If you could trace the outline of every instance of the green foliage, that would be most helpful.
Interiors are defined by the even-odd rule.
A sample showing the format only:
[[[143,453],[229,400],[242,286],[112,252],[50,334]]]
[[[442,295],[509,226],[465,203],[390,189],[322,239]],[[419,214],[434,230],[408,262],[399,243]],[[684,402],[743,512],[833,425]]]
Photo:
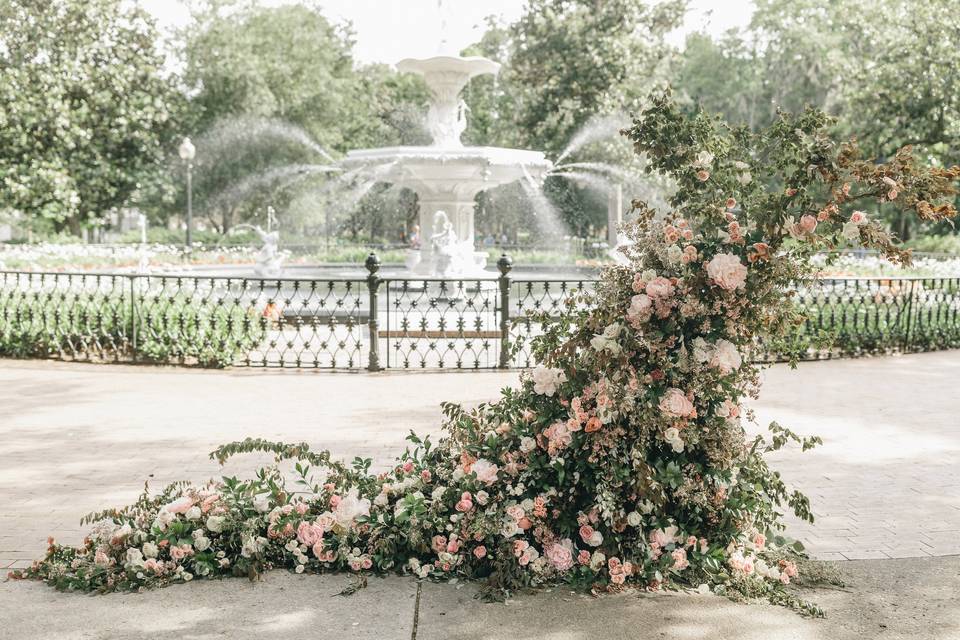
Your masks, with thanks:
[[[111,361],[136,359],[141,362],[196,364],[203,367],[226,367],[254,347],[263,339],[265,319],[251,317],[251,311],[238,306],[219,306],[187,296],[176,296],[153,300],[134,309],[124,296],[86,292],[51,291],[39,292],[15,288],[0,291],[0,355],[8,357],[57,357],[70,358],[77,357]]]
[[[166,149],[170,149],[183,99],[163,69],[154,22],[143,10],[120,0],[67,0],[56,2],[12,0],[0,4],[0,69],[0,206],[25,213],[28,224],[52,223],[57,229],[69,228],[73,233],[113,209],[136,201],[138,189],[160,165]]]

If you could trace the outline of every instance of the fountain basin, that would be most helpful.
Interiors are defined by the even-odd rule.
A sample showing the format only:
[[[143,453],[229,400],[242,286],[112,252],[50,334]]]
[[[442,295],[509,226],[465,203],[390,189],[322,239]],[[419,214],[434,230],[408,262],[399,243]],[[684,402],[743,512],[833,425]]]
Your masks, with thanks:
[[[538,186],[553,165],[542,152],[493,147],[468,147],[407,146],[349,151],[343,163],[347,169],[360,169],[378,181],[409,188],[418,194],[420,209],[419,225],[423,238],[420,251],[411,252],[407,265],[414,273],[429,274],[433,268],[433,249],[429,238],[441,230],[434,227],[437,213],[444,212],[451,222],[454,235],[463,246],[471,247],[474,243],[475,196],[481,191],[520,180],[534,181]],[[484,270],[486,256],[482,252],[464,256],[457,263],[456,271],[447,275],[483,277],[490,274]]]

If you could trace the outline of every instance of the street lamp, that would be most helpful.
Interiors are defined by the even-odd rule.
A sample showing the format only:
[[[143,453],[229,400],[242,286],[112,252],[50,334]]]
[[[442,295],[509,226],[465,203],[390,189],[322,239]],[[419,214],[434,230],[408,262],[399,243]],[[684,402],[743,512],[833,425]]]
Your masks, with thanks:
[[[192,246],[192,162],[196,153],[196,149],[189,137],[185,137],[179,147],[178,152],[181,159],[186,163],[187,181],[187,215],[186,238],[186,248],[188,252]]]

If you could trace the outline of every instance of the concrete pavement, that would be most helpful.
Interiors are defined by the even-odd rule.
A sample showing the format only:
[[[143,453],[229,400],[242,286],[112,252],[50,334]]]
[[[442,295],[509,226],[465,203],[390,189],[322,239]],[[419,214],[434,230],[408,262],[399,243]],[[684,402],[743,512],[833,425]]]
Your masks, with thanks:
[[[349,579],[344,576],[297,576],[275,571],[253,586],[242,580],[194,583],[146,594],[90,598],[56,593],[36,584],[0,583],[0,637],[55,638],[269,638],[275,636],[357,638],[547,638],[557,640],[602,637],[727,638],[960,638],[960,557],[960,508],[960,402],[954,390],[960,371],[960,351],[803,364],[795,372],[780,364],[765,372],[765,387],[755,407],[762,423],[774,419],[801,433],[822,435],[826,446],[803,454],[792,448],[772,458],[787,480],[810,495],[818,521],[812,526],[790,520],[789,533],[803,540],[813,556],[828,560],[867,559],[837,564],[850,580],[850,589],[809,595],[829,611],[827,621],[809,621],[776,607],[736,605],[720,598],[691,595],[622,595],[595,600],[559,590],[520,597],[505,605],[485,605],[472,598],[474,586],[421,584],[405,579],[371,580],[371,587],[349,598],[332,598]],[[381,469],[401,450],[406,432],[438,433],[443,399],[473,404],[496,398],[501,387],[515,382],[516,372],[344,374],[272,371],[202,371],[167,368],[87,365],[31,361],[0,361],[0,567],[22,566],[43,553],[47,534],[75,544],[83,535],[78,519],[87,512],[131,501],[147,479],[156,486],[182,477],[199,481],[222,473],[205,455],[218,444],[248,436],[307,442],[342,456],[369,455]],[[229,463],[227,473],[251,471],[264,458],[250,457]]]
[[[630,592],[596,598],[562,589],[517,596],[505,603],[486,604],[475,598],[476,586],[424,583],[400,577],[370,579],[368,587],[346,598],[336,595],[351,582],[348,576],[313,576],[274,571],[255,584],[241,578],[210,582],[198,581],[146,593],[91,596],[58,593],[38,583],[0,583],[0,637],[52,640],[268,640],[272,639],[525,640],[618,640],[622,639],[735,640],[955,640],[960,637],[960,557],[839,562],[849,585],[844,589],[802,591],[826,610],[826,619],[805,619],[786,609],[765,604],[737,604],[719,596],[681,593],[650,594]]]

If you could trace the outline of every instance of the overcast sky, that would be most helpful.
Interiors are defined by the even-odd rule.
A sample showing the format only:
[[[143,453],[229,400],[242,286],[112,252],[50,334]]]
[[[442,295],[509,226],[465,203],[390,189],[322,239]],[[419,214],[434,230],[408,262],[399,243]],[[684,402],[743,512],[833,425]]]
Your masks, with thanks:
[[[326,15],[333,21],[352,21],[356,35],[355,55],[360,61],[394,63],[406,57],[425,57],[437,54],[440,47],[441,16],[437,0],[320,0]],[[483,31],[484,17],[493,14],[511,22],[521,15],[524,0],[443,0],[447,39],[450,47],[459,49],[478,40]],[[752,0],[692,0],[691,9],[683,28],[670,37],[675,44],[682,44],[685,34],[700,29],[718,35],[731,28],[746,25],[754,8]],[[182,26],[188,22],[188,13],[180,0],[138,0],[166,26]],[[268,5],[283,4],[285,0],[263,0]]]

